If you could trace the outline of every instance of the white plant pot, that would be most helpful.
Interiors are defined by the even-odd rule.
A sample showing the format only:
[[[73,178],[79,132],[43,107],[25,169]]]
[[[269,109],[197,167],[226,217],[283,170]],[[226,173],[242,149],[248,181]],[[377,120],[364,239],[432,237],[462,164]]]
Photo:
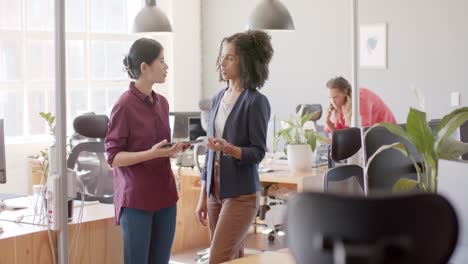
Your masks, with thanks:
[[[287,145],[287,150],[288,166],[291,171],[300,172],[304,172],[311,171],[313,166],[314,156],[312,151],[310,145]]]

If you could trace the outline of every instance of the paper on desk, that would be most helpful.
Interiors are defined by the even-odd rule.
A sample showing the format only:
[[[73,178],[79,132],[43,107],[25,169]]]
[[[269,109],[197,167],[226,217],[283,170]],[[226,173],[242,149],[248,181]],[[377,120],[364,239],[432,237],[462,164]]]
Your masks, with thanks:
[[[6,204],[7,208],[6,207],[7,210],[24,209],[29,208],[32,204],[33,200],[32,196],[25,196],[27,197],[22,197],[7,199],[3,201]]]

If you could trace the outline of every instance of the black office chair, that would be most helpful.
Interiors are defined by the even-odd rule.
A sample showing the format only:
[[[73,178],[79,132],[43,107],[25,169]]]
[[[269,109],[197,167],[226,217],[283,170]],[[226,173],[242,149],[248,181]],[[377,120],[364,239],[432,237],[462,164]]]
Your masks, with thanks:
[[[360,165],[351,164],[337,165],[337,162],[347,159],[357,153],[361,148],[361,129],[354,127],[346,129],[333,131],[329,159],[329,168],[323,176],[322,186],[324,191],[328,192],[330,182],[337,182],[346,180],[350,178],[355,177],[361,188],[364,192],[364,182],[363,169]]]
[[[315,126],[317,127],[317,126],[316,122],[321,118],[322,114],[322,108],[321,104],[300,104],[296,106],[296,114],[297,112],[298,114],[302,107],[302,111],[301,116],[309,113],[318,112],[310,118],[310,121],[313,121]]]
[[[211,99],[201,99],[199,102],[201,124],[204,131],[207,132],[208,128],[209,121],[211,109],[211,105],[212,101]],[[204,143],[195,144],[193,153],[195,166],[199,171],[201,173],[203,169],[199,162],[199,156],[201,155],[205,155],[207,148],[206,144],[208,136],[201,136],[196,139],[201,139],[205,141]]]
[[[428,123],[429,127],[430,127],[432,132],[435,133],[437,129],[438,125],[439,126],[441,119],[431,119]]]
[[[204,163],[202,166],[199,161],[199,156],[204,156],[207,150],[206,142],[207,142],[208,137],[206,136],[200,136],[202,137],[198,137],[197,140],[204,140],[204,142],[195,144],[193,149],[193,153],[194,159],[195,169],[196,167],[201,174],[204,168]]]
[[[77,134],[87,138],[87,140],[80,139],[80,142],[73,147],[67,161],[67,168],[77,171],[77,181],[83,192],[86,200],[97,200],[103,203],[113,203],[113,198],[114,192],[112,170],[108,165],[105,153],[104,139],[107,133],[109,118],[105,115],[81,115],[74,119],[73,125]],[[81,193],[77,196],[81,199]]]
[[[320,263],[322,264],[337,263],[410,264],[420,263],[429,264],[446,264],[454,250],[457,241],[459,229],[456,215],[453,207],[446,199],[439,195],[432,193],[423,193],[381,197],[341,196],[323,193],[300,193],[292,198],[288,204],[286,227],[288,246],[298,264]]]
[[[376,156],[369,166],[367,177],[368,181],[368,193],[377,192],[391,192],[394,185],[400,178],[407,178],[417,180],[417,173],[410,159],[397,150],[393,149],[389,149]],[[385,127],[375,127],[364,137],[364,149],[365,163],[367,164],[368,159],[382,146],[400,142],[404,143],[411,155],[415,158],[417,162],[420,161],[418,152],[407,140],[390,132]],[[406,125],[400,125],[404,130]]]

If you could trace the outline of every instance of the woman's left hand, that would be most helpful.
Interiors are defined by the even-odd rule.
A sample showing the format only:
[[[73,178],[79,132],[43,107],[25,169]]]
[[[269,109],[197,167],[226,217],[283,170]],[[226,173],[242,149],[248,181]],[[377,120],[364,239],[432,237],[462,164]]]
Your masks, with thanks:
[[[221,151],[225,148],[224,147],[228,145],[227,141],[221,138],[208,138],[208,145],[207,145],[210,150],[215,151]]]

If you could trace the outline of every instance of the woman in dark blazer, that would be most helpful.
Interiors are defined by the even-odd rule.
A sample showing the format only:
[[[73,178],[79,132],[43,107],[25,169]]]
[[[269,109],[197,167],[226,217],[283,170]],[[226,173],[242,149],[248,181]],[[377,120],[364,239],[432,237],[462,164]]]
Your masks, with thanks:
[[[206,226],[208,217],[211,236],[210,263],[219,263],[238,258],[243,256],[243,243],[250,225],[257,214],[259,203],[259,191],[260,187],[258,171],[258,166],[264,157],[266,149],[267,128],[270,117],[270,107],[268,99],[259,90],[268,78],[269,73],[268,66],[273,54],[270,37],[267,33],[260,31],[248,31],[243,33],[238,33],[224,39],[221,44],[217,65],[221,81],[226,81],[228,86],[220,91],[213,99],[208,132],[208,149],[205,160],[205,169],[202,173],[202,189],[196,213],[198,222]]]

